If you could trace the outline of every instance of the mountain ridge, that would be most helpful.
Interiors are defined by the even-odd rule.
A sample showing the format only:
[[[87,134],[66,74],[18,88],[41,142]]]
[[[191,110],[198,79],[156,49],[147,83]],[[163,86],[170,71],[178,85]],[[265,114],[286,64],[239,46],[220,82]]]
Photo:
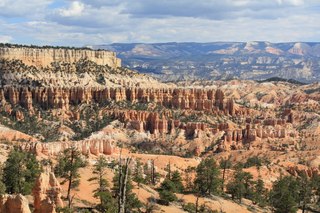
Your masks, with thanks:
[[[260,41],[255,41],[251,42],[219,42],[201,43],[193,42],[145,43],[116,43],[108,45],[96,45],[91,47],[94,49],[106,49],[115,51],[126,67],[150,74],[155,77],[164,81],[203,79],[210,80],[225,80],[231,77],[238,79],[263,80],[272,77],[291,78],[308,83],[318,81],[320,74],[320,65],[319,61],[320,53],[320,42],[297,42],[275,43]]]

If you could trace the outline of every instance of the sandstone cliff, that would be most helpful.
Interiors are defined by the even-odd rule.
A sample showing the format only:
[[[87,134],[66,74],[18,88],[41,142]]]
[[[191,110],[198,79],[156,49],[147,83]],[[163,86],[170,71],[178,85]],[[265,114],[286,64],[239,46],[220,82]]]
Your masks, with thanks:
[[[0,102],[9,102],[12,106],[19,105],[31,111],[33,110],[33,104],[39,104],[43,109],[54,108],[58,108],[68,110],[70,105],[76,105],[82,103],[90,104],[91,103],[104,103],[108,101],[113,101],[117,102],[122,101],[128,101],[134,103],[138,102],[143,103],[155,103],[166,108],[179,109],[201,110],[209,112],[215,112],[219,111],[230,115],[247,113],[240,110],[236,110],[233,100],[225,100],[221,90],[192,89],[178,88],[174,89],[168,88],[155,89],[133,88],[126,88],[122,87],[116,88],[70,88],[47,88],[39,87],[35,88],[21,87],[5,87],[0,89]]]
[[[71,64],[78,61],[82,59],[86,59],[94,62],[100,65],[107,65],[113,68],[121,67],[121,59],[117,58],[115,53],[110,51],[100,51],[75,49],[59,48],[46,48],[12,47],[0,47],[0,59],[21,60],[25,64],[30,66],[31,65],[38,67],[45,67],[49,66],[54,62],[62,62]]]
[[[33,191],[34,201],[34,205],[35,213],[55,213],[56,211],[55,212],[56,207],[63,207],[63,202],[61,198],[61,192],[62,190],[58,181],[55,177],[54,173],[50,172],[44,172],[46,173],[41,173],[41,174],[37,179],[34,186]]]
[[[14,195],[9,195],[5,194],[7,195],[1,195],[0,198],[0,213],[31,213],[28,203],[28,201],[24,196],[20,194]]]
[[[83,141],[77,141],[61,142],[43,143],[39,142],[25,143],[21,145],[21,148],[26,151],[28,151],[37,155],[38,155],[42,154],[48,156],[56,156],[64,150],[68,148],[73,147],[77,148],[83,155],[90,155],[88,154],[96,155],[103,154],[108,155],[112,154],[114,150],[114,146],[110,140],[85,140]]]

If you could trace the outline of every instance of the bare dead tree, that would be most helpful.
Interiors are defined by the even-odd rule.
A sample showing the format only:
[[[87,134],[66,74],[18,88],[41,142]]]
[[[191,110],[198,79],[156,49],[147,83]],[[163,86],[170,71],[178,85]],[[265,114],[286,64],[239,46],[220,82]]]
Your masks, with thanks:
[[[154,160],[151,160],[151,181],[154,186],[156,184],[155,177],[155,171]]]
[[[123,166],[122,163],[122,150],[120,151],[119,166],[119,177],[118,182],[119,186],[118,193],[118,213],[125,213],[126,208],[126,192],[128,179],[129,173],[129,167],[131,160],[131,158],[130,157],[125,159],[125,162]]]

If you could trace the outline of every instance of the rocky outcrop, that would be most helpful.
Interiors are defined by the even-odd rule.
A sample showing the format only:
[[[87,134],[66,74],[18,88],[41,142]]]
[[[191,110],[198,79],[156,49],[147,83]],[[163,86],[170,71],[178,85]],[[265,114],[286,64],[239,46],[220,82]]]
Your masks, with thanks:
[[[242,114],[246,112],[239,110],[235,110],[233,99],[224,100],[224,96],[222,91],[218,89],[218,91],[202,89],[186,89],[180,88],[172,89],[168,88],[160,89],[128,88],[118,87],[120,88],[106,88],[102,89],[96,88],[73,88],[69,89],[57,88],[49,88],[39,87],[35,88],[17,87],[5,87],[0,90],[0,94],[1,101],[9,102],[13,106],[18,104],[33,112],[33,104],[36,104],[45,109],[54,108],[69,110],[70,105],[76,105],[82,103],[105,103],[109,101],[113,101],[117,102],[122,101],[128,101],[134,103],[147,103],[152,102],[164,107],[169,108],[188,110],[194,110],[212,112],[218,112],[230,115]]]
[[[292,165],[287,168],[287,171],[292,175],[296,177],[302,176],[304,175],[310,178],[312,178],[314,176],[319,174],[319,169],[317,168],[310,167],[303,165]]]
[[[1,195],[0,198],[0,213],[31,213],[28,203],[28,201],[24,196],[20,194],[14,195],[9,195],[5,194],[7,195]]]
[[[241,128],[230,128],[228,124],[219,124],[218,130],[225,132],[223,140],[218,147],[218,151],[223,151],[233,149],[242,149],[245,145],[250,146],[251,142],[258,140],[270,138],[273,139],[277,138],[278,139],[285,139],[291,137],[293,138],[298,136],[298,132],[292,127],[291,120],[277,119],[272,119],[256,120],[252,121],[251,119],[247,119],[247,123],[245,127]]]
[[[110,155],[114,152],[114,147],[111,141],[107,140],[95,140],[91,139],[93,140],[76,141],[68,142],[59,142],[45,143],[37,142],[21,144],[21,148],[26,151],[28,151],[36,154],[37,155],[55,156],[62,152],[64,150],[71,147],[76,147],[82,154],[86,155],[90,154],[95,155],[103,154]]]
[[[153,135],[157,136],[160,134],[168,134],[173,135],[176,131],[176,129],[181,129],[185,130],[185,137],[198,137],[198,132],[208,130],[214,133],[218,132],[216,128],[209,128],[205,123],[199,122],[182,122],[176,119],[173,119],[172,115],[170,111],[166,111],[160,114],[156,112],[143,111],[129,110],[113,110],[111,111],[106,111],[106,113],[114,119],[118,120],[125,124],[126,127],[133,129],[139,132],[148,132]]]
[[[121,67],[121,60],[116,57],[116,53],[109,51],[104,50],[102,51],[98,51],[86,49],[78,49],[56,48],[46,48],[12,47],[0,47],[0,59],[17,60],[21,60],[25,64],[30,66],[41,67],[46,67],[51,65],[51,63],[58,62],[73,63],[83,59],[89,60],[94,62],[100,65],[107,65],[113,68]]]
[[[54,173],[50,172],[44,172],[46,173],[41,173],[41,174],[37,179],[35,183],[35,185],[32,192],[34,199],[34,212],[37,213],[55,213],[56,211],[55,212],[56,207],[63,207],[63,202],[61,198],[61,192],[62,190],[58,181],[55,177]]]

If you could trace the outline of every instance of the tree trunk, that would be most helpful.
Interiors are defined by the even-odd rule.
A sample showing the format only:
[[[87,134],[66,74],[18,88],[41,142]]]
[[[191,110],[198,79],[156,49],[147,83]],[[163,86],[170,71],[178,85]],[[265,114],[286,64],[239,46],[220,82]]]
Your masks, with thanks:
[[[197,196],[195,208],[195,213],[198,213],[199,200],[199,196],[197,193]]]
[[[71,193],[71,189],[73,177],[73,175],[71,171],[69,175],[68,186],[67,196],[68,202],[68,206],[70,210],[71,206],[71,202],[72,204],[70,195]],[[74,151],[72,148],[71,153],[71,154],[70,158],[71,156],[70,162],[71,166],[73,166],[74,156]]]
[[[123,171],[122,170],[122,149],[120,150],[119,163],[119,171],[118,186],[119,187],[118,190],[118,213],[121,213],[122,202],[121,197],[122,199],[122,183],[123,185],[122,180],[123,182],[122,175]]]
[[[126,191],[128,178],[129,172],[129,166],[131,159],[132,158],[127,158],[126,161],[125,166],[123,171],[121,166],[121,180],[122,178],[121,182],[120,180],[121,184],[119,187],[120,194],[121,196],[119,198],[119,213],[125,213],[126,207],[125,209],[126,201]]]
[[[154,164],[154,160],[152,160],[151,163],[151,181],[154,186],[155,184],[155,171]]]
[[[224,161],[223,173],[222,180],[222,187],[221,185],[222,189],[222,193],[224,190],[225,176],[226,169],[226,165],[227,163],[228,162]]]

